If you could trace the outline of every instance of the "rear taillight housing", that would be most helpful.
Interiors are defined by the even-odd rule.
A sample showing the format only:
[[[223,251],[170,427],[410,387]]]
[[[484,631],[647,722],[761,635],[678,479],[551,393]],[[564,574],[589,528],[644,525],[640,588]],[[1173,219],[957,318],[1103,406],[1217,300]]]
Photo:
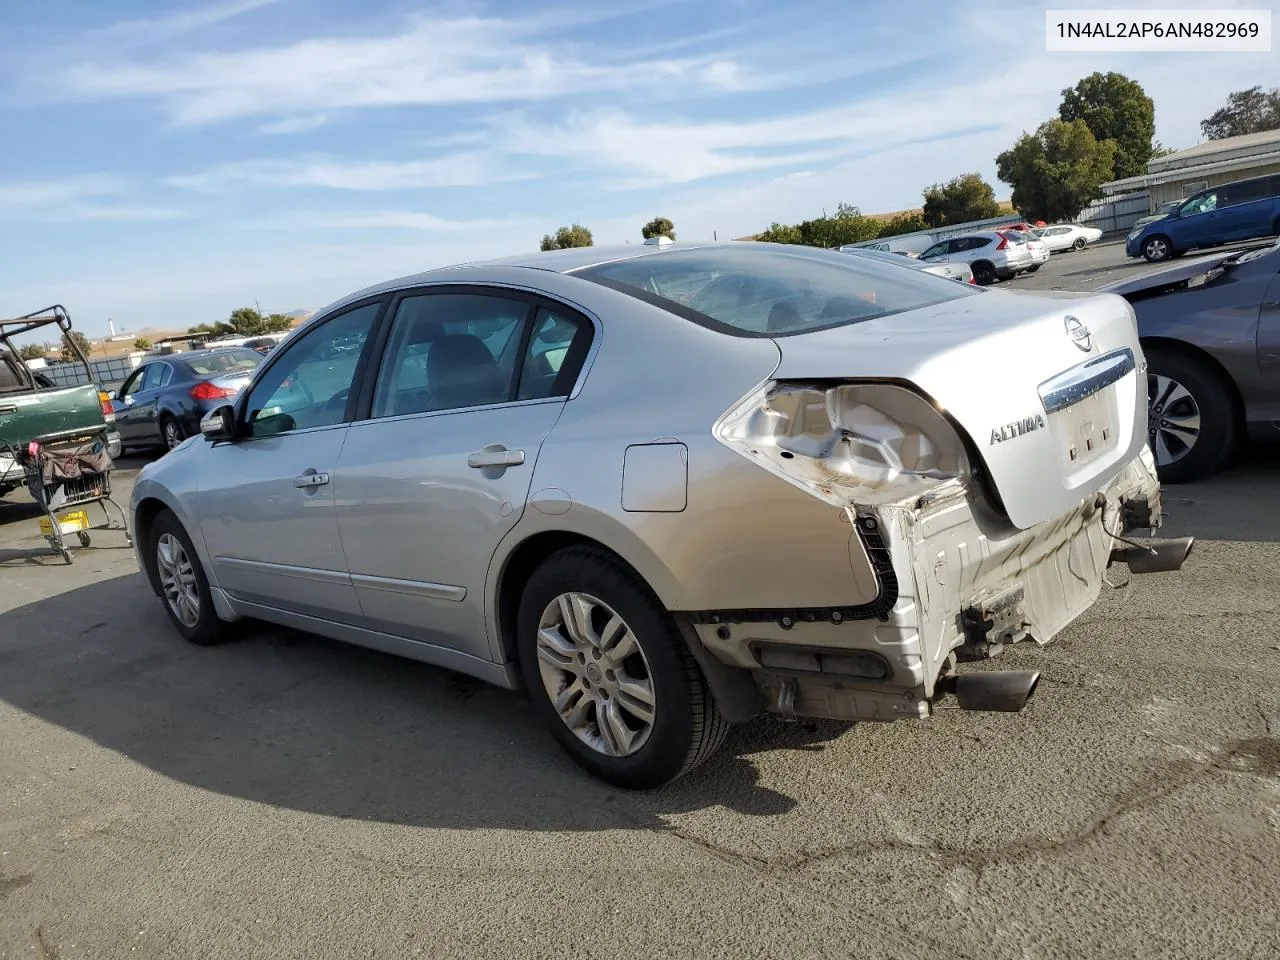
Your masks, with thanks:
[[[972,472],[964,441],[948,419],[929,400],[909,389],[883,383],[776,381],[759,388],[724,414],[712,430],[717,439],[749,460],[831,504],[844,507],[854,503],[869,505],[889,503],[923,494],[948,481],[967,478]]]
[[[114,416],[114,406],[110,394],[103,391],[99,391],[98,396],[100,404],[104,417],[109,417]]]
[[[206,381],[197,384],[188,392],[193,399],[200,401],[232,398],[238,393],[234,388],[218,386]]]
[[[999,242],[995,248],[997,250],[1003,250],[1007,248],[1008,244],[1008,239],[1001,233]]]

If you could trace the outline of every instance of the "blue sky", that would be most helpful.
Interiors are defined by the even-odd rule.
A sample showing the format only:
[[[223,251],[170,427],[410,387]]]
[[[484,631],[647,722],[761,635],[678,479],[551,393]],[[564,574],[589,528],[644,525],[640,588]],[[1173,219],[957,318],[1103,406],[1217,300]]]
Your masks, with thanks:
[[[573,220],[592,228],[597,244],[640,240],[639,226],[653,215],[671,216],[682,239],[729,238],[852,203],[871,213],[917,205],[925,186],[975,169],[994,182],[994,155],[1055,112],[1061,89],[1094,70],[1119,70],[1141,81],[1156,102],[1157,138],[1173,148],[1197,143],[1199,123],[1234,89],[1277,82],[1277,54],[1046,54],[1043,4],[979,0],[958,4],[740,0],[569,2],[230,0],[180,3],[157,0],[46,0],[39,4],[6,3],[0,17],[0,117],[7,147],[0,155],[0,311],[10,315],[61,301],[84,331],[176,327],[217,320],[256,298],[266,311],[314,308],[367,283],[440,265],[534,249],[542,234]]]

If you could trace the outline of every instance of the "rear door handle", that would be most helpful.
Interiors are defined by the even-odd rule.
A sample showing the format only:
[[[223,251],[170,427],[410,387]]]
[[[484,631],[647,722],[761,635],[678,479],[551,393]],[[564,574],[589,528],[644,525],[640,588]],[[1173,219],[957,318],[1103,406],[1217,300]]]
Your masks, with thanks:
[[[525,452],[521,450],[509,450],[498,445],[469,454],[468,461],[468,467],[480,469],[494,467],[504,467],[520,465],[525,462]]]
[[[326,472],[308,472],[295,477],[294,482],[295,487],[300,488],[312,488],[322,486],[329,483],[329,474]]]

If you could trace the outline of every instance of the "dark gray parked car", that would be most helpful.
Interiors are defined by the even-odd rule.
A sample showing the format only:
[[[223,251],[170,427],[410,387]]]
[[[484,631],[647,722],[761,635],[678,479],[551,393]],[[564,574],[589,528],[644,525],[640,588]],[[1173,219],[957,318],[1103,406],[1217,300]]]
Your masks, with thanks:
[[[188,437],[199,433],[199,422],[211,409],[231,403],[265,357],[253,349],[231,347],[186,352],[154,358],[134,371],[115,395],[114,402],[122,447],[175,447]]]
[[[1149,440],[1162,480],[1175,483],[1204,477],[1221,467],[1240,438],[1280,441],[1280,244],[1199,259],[1106,286],[1103,290],[1125,296],[1136,311],[1141,339],[1148,362]]]

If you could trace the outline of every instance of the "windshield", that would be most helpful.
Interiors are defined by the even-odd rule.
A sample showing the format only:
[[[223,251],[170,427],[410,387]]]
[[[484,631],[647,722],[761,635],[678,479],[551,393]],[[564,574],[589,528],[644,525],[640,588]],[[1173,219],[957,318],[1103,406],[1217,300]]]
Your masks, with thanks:
[[[251,349],[232,349],[188,360],[188,364],[197,375],[206,376],[253,371],[262,361],[262,355]]]
[[[806,251],[780,246],[772,249],[747,245],[666,252],[585,268],[575,274],[633,296],[714,330],[743,337],[792,335],[885,317],[981,293],[921,270],[902,269],[864,257],[819,250]]]

